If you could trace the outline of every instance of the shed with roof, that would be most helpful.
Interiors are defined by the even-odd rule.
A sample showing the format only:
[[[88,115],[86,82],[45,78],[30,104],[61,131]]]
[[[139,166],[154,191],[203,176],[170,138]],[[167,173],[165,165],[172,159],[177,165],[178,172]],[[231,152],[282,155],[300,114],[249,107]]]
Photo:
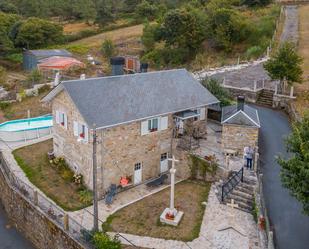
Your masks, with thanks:
[[[23,53],[23,69],[27,71],[30,71],[37,68],[38,64],[43,60],[54,56],[63,57],[72,57],[72,54],[68,51],[64,49],[49,49],[47,50],[25,50]]]
[[[235,105],[229,106],[222,108],[222,118],[221,122],[222,126],[222,145],[224,150],[233,150],[242,153],[245,146],[249,146],[256,147],[258,144],[258,140],[259,130],[261,126],[260,123],[258,111],[254,108],[250,106],[245,104],[245,98],[241,95],[237,100],[237,104]]]

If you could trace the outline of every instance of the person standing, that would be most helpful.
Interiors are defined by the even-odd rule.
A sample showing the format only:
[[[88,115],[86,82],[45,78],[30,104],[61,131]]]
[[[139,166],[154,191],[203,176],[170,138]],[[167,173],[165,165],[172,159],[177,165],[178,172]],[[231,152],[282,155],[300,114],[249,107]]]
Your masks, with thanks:
[[[246,152],[247,164],[247,169],[248,169],[252,170],[253,162],[252,164],[253,160],[254,151],[253,148],[250,146],[249,146]]]

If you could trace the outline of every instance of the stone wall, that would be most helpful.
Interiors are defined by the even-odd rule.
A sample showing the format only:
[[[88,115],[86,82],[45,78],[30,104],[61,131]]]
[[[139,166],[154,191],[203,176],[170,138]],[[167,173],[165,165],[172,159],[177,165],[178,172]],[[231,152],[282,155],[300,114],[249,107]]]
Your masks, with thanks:
[[[222,143],[223,149],[232,149],[237,151],[242,154],[243,152],[244,147],[249,146],[256,147],[258,144],[258,140],[259,128],[256,127],[252,127],[236,125],[225,124],[223,125],[222,136]]]
[[[15,226],[35,247],[39,249],[83,249],[84,247],[74,240],[36,207],[22,196],[18,191],[14,189],[7,183],[0,169],[0,200],[4,207],[8,217]]]
[[[241,89],[225,87],[225,89],[227,89],[234,98],[237,98],[239,96],[245,96],[246,102],[255,103],[256,103],[258,98],[261,91],[259,91],[255,92],[243,89]]]

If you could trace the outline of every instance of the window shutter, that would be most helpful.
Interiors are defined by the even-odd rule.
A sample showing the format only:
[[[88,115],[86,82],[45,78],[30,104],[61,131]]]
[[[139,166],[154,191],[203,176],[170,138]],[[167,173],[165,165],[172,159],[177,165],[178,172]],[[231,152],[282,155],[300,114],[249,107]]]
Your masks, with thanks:
[[[141,124],[141,135],[145,135],[149,133],[148,126],[148,121],[142,121]]]
[[[205,120],[206,116],[206,108],[201,108],[200,111],[200,120]]]
[[[68,127],[68,119],[66,113],[64,113],[64,126],[66,130]]]
[[[57,125],[58,124],[60,123],[60,115],[59,111],[56,111],[56,116],[55,117]]]
[[[79,127],[78,122],[74,121],[73,124],[73,130],[74,136],[77,136],[75,137],[79,136]]]
[[[88,128],[85,124],[85,131],[84,129],[85,133],[84,135],[85,135],[84,141],[87,142],[88,142],[89,133],[88,135],[89,131]]]
[[[164,116],[166,117],[161,117],[160,120],[160,130],[164,130],[168,129],[168,116]]]

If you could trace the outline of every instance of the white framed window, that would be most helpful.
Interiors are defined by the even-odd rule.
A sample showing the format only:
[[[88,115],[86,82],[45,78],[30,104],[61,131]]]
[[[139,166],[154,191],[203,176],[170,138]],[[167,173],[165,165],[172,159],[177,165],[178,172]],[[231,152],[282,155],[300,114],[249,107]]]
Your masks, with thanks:
[[[168,116],[163,116],[165,117],[158,117],[149,119],[141,122],[141,135],[145,135],[153,132],[165,130],[168,128]]]
[[[142,166],[141,163],[136,163],[134,166],[134,170],[136,171],[141,169]]]
[[[148,130],[149,132],[153,132],[158,131],[159,127],[159,119],[157,118],[152,118],[154,119],[149,119],[148,122]]]
[[[67,128],[67,123],[68,125],[67,117],[66,113],[61,111],[56,111],[56,115],[55,120],[56,118],[56,123],[65,128],[66,130]]]
[[[73,132],[75,137],[77,137],[78,141],[88,142],[88,127],[84,124],[79,123],[76,121],[74,121],[73,124]]]

